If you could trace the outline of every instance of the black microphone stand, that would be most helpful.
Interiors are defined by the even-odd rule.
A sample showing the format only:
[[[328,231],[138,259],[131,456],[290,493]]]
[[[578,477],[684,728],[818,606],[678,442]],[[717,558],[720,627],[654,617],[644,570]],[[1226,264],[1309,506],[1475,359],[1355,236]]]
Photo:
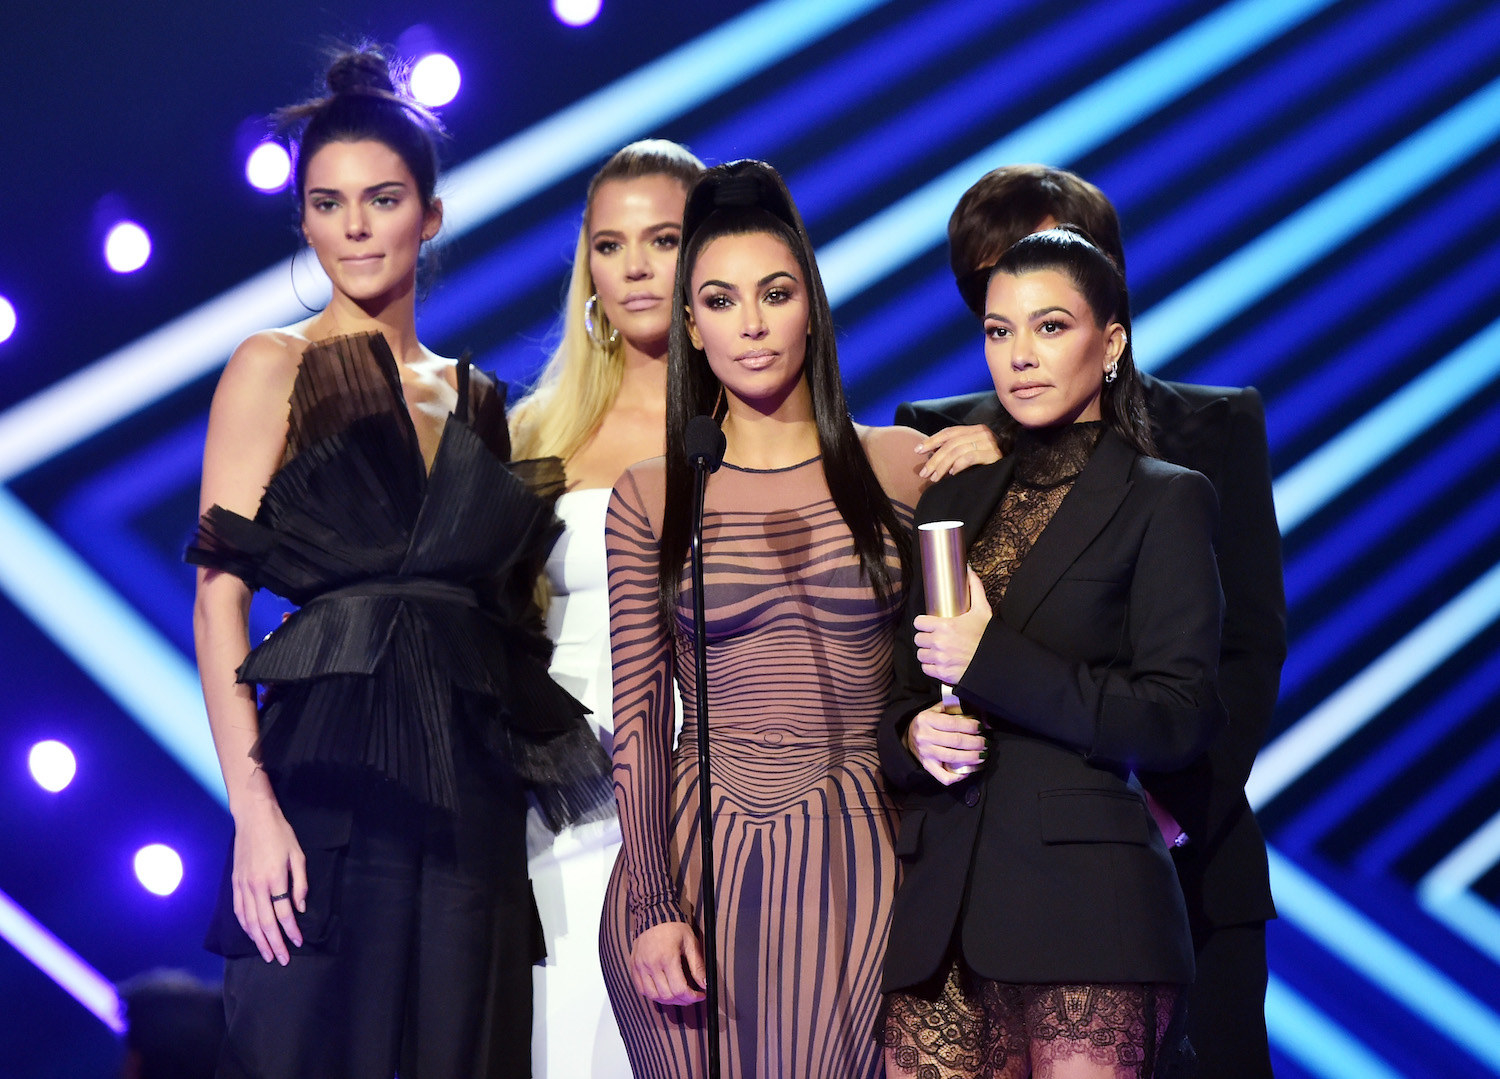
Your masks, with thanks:
[[[699,415],[690,420],[684,436],[689,460],[695,474],[690,556],[690,567],[694,620],[694,651],[697,703],[697,747],[699,771],[702,939],[705,967],[705,1007],[708,1079],[719,1079],[721,1073],[719,1034],[716,910],[710,773],[702,536],[706,479],[721,463],[725,448],[725,438],[717,423],[709,416]]]

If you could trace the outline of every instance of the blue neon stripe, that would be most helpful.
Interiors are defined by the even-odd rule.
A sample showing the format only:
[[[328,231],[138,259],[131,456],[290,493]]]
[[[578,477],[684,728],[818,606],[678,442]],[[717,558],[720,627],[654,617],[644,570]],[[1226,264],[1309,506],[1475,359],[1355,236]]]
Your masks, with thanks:
[[[1283,673],[1281,692],[1284,700],[1342,654],[1358,646],[1368,633],[1376,630],[1402,606],[1420,597],[1454,565],[1469,557],[1476,548],[1500,542],[1500,487],[1495,487],[1486,497],[1464,508],[1457,517],[1447,521],[1416,548],[1403,552],[1400,560],[1372,582],[1362,582],[1359,592],[1349,594],[1327,618],[1295,638]],[[1330,562],[1322,563],[1322,572],[1332,577],[1350,564],[1350,555],[1339,551]],[[1392,523],[1387,522],[1383,530],[1388,534]]]
[[[1103,165],[1089,177],[1106,192],[1128,222],[1136,205],[1160,191],[1163,176],[1182,177],[1193,161],[1201,162],[1261,134],[1268,126],[1285,124],[1306,102],[1330,91],[1330,83],[1367,61],[1370,54],[1415,25],[1433,19],[1438,4],[1415,6],[1404,0],[1385,0],[1352,9],[1350,16],[1334,22],[1335,15],[1276,54],[1273,61],[1213,95],[1202,95],[1189,115],[1164,127],[1160,134]],[[1149,255],[1138,256],[1147,241],[1132,235],[1128,246],[1132,280],[1144,285],[1160,270],[1151,263]],[[1182,215],[1171,213],[1164,234],[1185,240]],[[1170,254],[1171,245],[1163,243],[1153,248]]]
[[[1391,257],[1396,248],[1383,246],[1327,279],[1327,288],[1316,290],[1330,300],[1326,306],[1295,305],[1295,313],[1319,326],[1330,326],[1345,311],[1351,312],[1385,293],[1390,301],[1377,325],[1346,343],[1293,386],[1277,393],[1275,408],[1268,420],[1268,436],[1273,458],[1294,439],[1316,437],[1348,409],[1350,400],[1386,380],[1403,380],[1412,363],[1412,340],[1436,341],[1431,316],[1437,305],[1449,305],[1448,310],[1493,310],[1500,295],[1500,243],[1461,264],[1449,264],[1453,248],[1445,246],[1446,235],[1419,236],[1405,257]],[[1483,228],[1481,216],[1455,215],[1451,207],[1465,204],[1458,198],[1440,205],[1440,212],[1469,230]],[[1414,250],[1441,261],[1438,266],[1414,268],[1408,259]],[[1430,274],[1437,280],[1417,294],[1414,287]],[[1500,203],[1500,173],[1497,169],[1491,180],[1498,186],[1494,198]],[[1283,325],[1290,310],[1276,317]],[[1259,331],[1246,341],[1261,338]],[[1342,293],[1337,299],[1327,293]],[[1265,349],[1275,355],[1275,346]]]
[[[1275,481],[1274,493],[1278,522],[1286,535],[1365,474],[1389,458],[1438,419],[1468,400],[1500,375],[1500,320],[1496,320],[1413,382],[1318,449]]]
[[[129,715],[222,805],[228,803],[209,731],[197,675],[191,664],[8,490],[0,486],[0,585],[14,603],[81,667]]]
[[[112,984],[43,926],[8,895],[0,890],[0,935],[22,955],[118,1035],[126,1031],[121,1003]]]
[[[1442,823],[1491,783],[1500,771],[1500,736],[1496,736],[1464,757],[1453,772],[1445,776],[1439,784],[1429,788],[1391,824],[1361,850],[1354,864],[1359,871],[1371,876],[1387,871],[1393,861],[1419,843],[1426,841],[1449,842],[1435,833]],[[1500,681],[1495,675],[1495,663],[1485,667],[1488,695],[1466,699],[1454,694],[1444,695],[1454,712],[1463,721],[1472,721],[1478,712],[1490,713]],[[1433,723],[1439,726],[1439,735],[1458,725],[1451,714],[1443,714],[1434,707],[1413,723]],[[1471,678],[1465,681],[1465,686],[1478,691],[1481,680]]]
[[[1383,229],[1370,237],[1361,257],[1288,296],[1250,333],[1229,341],[1216,338],[1212,355],[1181,373],[1184,379],[1211,385],[1255,384],[1268,375],[1280,376],[1287,368],[1300,369],[1301,359],[1323,336],[1307,327],[1329,327],[1357,319],[1355,315],[1378,298],[1384,303],[1388,294],[1404,297],[1410,294],[1405,281],[1415,273],[1442,272],[1458,237],[1493,235],[1497,208],[1500,204],[1500,169],[1500,164],[1477,171],[1442,201],[1419,202],[1416,213],[1394,229]],[[1364,379],[1351,377],[1356,349],[1349,348],[1345,357],[1322,364],[1294,385],[1277,392],[1269,422],[1273,456],[1278,443],[1298,435],[1317,409],[1302,398],[1345,400]],[[1472,286],[1493,289],[1500,274],[1488,274]],[[1488,267],[1488,252],[1472,264]],[[1365,340],[1380,340],[1378,331],[1366,335]],[[1408,355],[1404,351],[1388,348],[1388,354]]]
[[[976,177],[999,165],[1019,161],[1069,162],[1099,146],[1123,130],[1230,66],[1284,31],[1328,6],[1333,0],[1241,0],[1226,5],[933,180],[823,248],[818,254],[830,300],[837,307],[942,241],[946,220],[957,200]]]
[[[1156,41],[1152,26],[1182,6],[1180,0],[1140,0],[1128,5],[1101,0],[1051,25],[1038,18],[1020,21],[988,64],[954,73],[955,78],[820,160],[815,166],[800,170],[789,184],[805,216],[820,217],[865,188],[882,183],[906,170],[919,168],[924,160],[953,142],[973,137],[975,131],[993,130],[997,116],[1027,115],[1057,96],[1050,89],[1098,54],[1108,55],[1129,40]],[[944,223],[953,206],[950,202],[938,221]],[[1018,33],[1023,25],[1029,36]]]
[[[1500,135],[1500,82],[1498,78],[1232,255],[1156,305],[1135,322],[1135,344],[1152,368],[1166,363],[1228,321],[1486,147]]]
[[[1273,892],[1280,914],[1362,976],[1493,1070],[1500,1071],[1500,1017],[1467,991],[1273,847],[1268,850]]]
[[[1323,1079],[1402,1079],[1401,1074],[1275,975],[1268,977],[1265,1004],[1267,1029],[1272,1043],[1312,1074]]]
[[[689,145],[705,159],[727,160],[747,156],[776,160],[770,150],[809,135],[902,79],[907,73],[940,60],[958,42],[993,30],[994,24],[1024,17],[1043,0],[954,0],[948,3],[929,5],[786,86],[772,89],[749,105],[694,136]],[[793,189],[805,219],[812,219],[799,188]]]
[[[1253,807],[1262,808],[1338,746],[1500,617],[1500,564],[1495,565],[1336,692],[1286,730],[1259,753],[1245,790]]]
[[[623,143],[643,135],[880,6],[889,0],[769,0],[566,108],[525,131],[479,155],[449,175],[447,227],[461,233],[519,203],[558,178],[572,174]]]
[[[1343,561],[1352,564],[1389,533],[1396,531],[1418,515],[1429,510],[1470,479],[1470,474],[1500,449],[1500,401],[1467,425],[1457,436],[1445,442],[1431,457],[1411,463],[1401,474],[1390,477],[1368,501],[1339,516],[1335,522],[1287,561],[1285,571],[1287,607],[1296,609],[1336,581],[1323,567]]]
[[[1472,892],[1464,891],[1431,898],[1422,895],[1420,900],[1423,909],[1496,961],[1500,963],[1500,912]]]
[[[1309,118],[1285,133],[1268,133],[1252,159],[1221,176],[1209,170],[1203,192],[1174,206],[1168,218],[1177,228],[1153,232],[1149,243],[1132,245],[1132,270],[1138,284],[1150,289],[1157,274],[1195,258],[1198,252],[1227,236],[1246,235],[1247,222],[1264,223],[1271,208],[1298,204],[1304,192],[1321,189],[1321,177],[1345,174],[1348,160],[1363,160],[1363,147],[1390,145],[1470,84],[1471,71],[1481,78],[1495,69],[1492,43],[1500,34],[1500,9],[1477,25],[1456,28],[1448,38],[1383,69],[1378,77],[1355,92],[1346,92],[1315,112],[1305,105],[1300,112]],[[1230,112],[1237,106],[1225,102],[1220,108]],[[1184,221],[1194,222],[1195,228],[1181,228]],[[1331,49],[1342,58],[1342,48]]]

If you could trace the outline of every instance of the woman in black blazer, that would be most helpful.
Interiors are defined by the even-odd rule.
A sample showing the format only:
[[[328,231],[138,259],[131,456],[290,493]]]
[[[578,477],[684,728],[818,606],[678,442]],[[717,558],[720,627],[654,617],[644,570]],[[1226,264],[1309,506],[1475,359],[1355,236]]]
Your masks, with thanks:
[[[962,519],[969,552],[971,610],[953,620],[926,616],[923,590],[913,587],[896,659],[896,685],[880,731],[882,762],[904,800],[898,853],[905,859],[885,964],[886,1000],[876,1032],[887,1047],[888,1073],[957,1077],[1146,1077],[1155,1074],[1180,988],[1193,980],[1192,940],[1173,865],[1132,774],[1180,768],[1201,754],[1224,720],[1215,685],[1222,603],[1211,543],[1216,513],[1213,489],[1201,475],[1156,459],[1128,343],[1128,298],[1119,270],[1082,233],[1065,226],[1028,236],[1006,252],[991,277],[985,320],[987,362],[1011,424],[1002,432],[1003,460],[944,479],[917,506],[916,522]],[[954,686],[966,716],[938,710],[939,682]]]

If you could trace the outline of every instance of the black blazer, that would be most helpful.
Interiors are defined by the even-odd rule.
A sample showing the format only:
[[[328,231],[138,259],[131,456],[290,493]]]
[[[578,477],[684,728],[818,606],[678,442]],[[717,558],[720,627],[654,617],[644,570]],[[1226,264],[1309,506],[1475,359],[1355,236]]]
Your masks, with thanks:
[[[989,759],[977,774],[946,788],[928,776],[901,742],[912,715],[936,701],[939,691],[916,662],[910,619],[926,609],[920,576],[915,574],[895,648],[896,683],[878,733],[882,765],[904,798],[898,852],[904,862],[885,964],[885,990],[916,985],[936,973],[956,932],[967,964],[984,977],[1013,982],[1192,982],[1193,942],[1172,861],[1130,773],[1134,769],[1174,770],[1197,758],[1221,728],[1224,714],[1215,691],[1221,600],[1211,541],[1216,513],[1212,488],[1201,475],[1139,454],[1108,431],[1046,529],[1022,562],[956,690],[968,709],[993,727]],[[962,518],[970,543],[998,503],[1015,464],[1009,459],[942,480],[922,497],[915,522]]]
[[[1275,917],[1268,876],[1265,841],[1244,794],[1244,786],[1272,719],[1287,648],[1280,533],[1275,519],[1264,410],[1258,391],[1170,382],[1141,375],[1159,453],[1168,461],[1202,472],[1212,482],[1220,503],[1220,524],[1215,547],[1225,604],[1218,688],[1230,722],[1203,758],[1175,774],[1142,774],[1142,782],[1187,831],[1191,841],[1172,851],[1195,934],[1216,927],[1262,921]],[[900,405],[895,420],[929,434],[955,424],[996,424],[1004,415],[994,392]]]

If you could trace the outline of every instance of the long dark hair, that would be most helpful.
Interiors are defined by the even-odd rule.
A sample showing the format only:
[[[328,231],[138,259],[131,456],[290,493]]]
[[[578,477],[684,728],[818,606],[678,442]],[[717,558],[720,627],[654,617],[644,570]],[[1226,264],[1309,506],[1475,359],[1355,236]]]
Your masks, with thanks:
[[[709,168],[688,194],[678,261],[669,352],[666,427],[666,491],[659,557],[659,602],[663,624],[676,627],[675,611],[690,538],[693,473],[686,460],[685,429],[693,416],[712,413],[723,388],[702,351],[694,347],[687,331],[686,312],[690,303],[692,273],[699,255],[710,240],[725,236],[768,234],[783,241],[796,258],[808,290],[810,320],[803,375],[808,381],[824,474],[836,509],[850,530],[863,575],[883,604],[893,595],[894,583],[885,559],[885,541],[895,544],[904,578],[910,564],[908,537],[869,463],[849,415],[838,368],[831,310],[803,221],[778,171],[762,161],[744,160]]]
[[[1115,380],[1102,382],[1101,417],[1107,425],[1143,455],[1155,457],[1157,453],[1147,415],[1142,384],[1133,359],[1129,297],[1126,282],[1119,266],[1093,242],[1086,232],[1076,226],[1067,224],[1023,237],[1006,250],[994,267],[991,276],[1002,274],[1017,276],[1049,269],[1066,275],[1088,303],[1096,326],[1102,328],[1114,321],[1125,329],[1126,341],[1116,367]],[[1002,452],[1010,452],[1020,425],[1006,414],[998,425]]]

